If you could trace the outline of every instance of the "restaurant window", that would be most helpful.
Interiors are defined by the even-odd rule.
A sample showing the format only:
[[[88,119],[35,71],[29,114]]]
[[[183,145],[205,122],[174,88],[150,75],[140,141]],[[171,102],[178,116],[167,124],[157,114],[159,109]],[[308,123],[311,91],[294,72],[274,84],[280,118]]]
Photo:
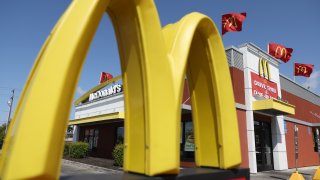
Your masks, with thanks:
[[[93,143],[93,148],[97,148],[98,146],[99,132],[99,130],[97,129],[94,130]]]
[[[194,153],[195,149],[194,138],[193,125],[192,121],[185,121],[181,123],[181,132],[180,145],[181,160],[184,161],[194,161]]]
[[[191,121],[187,122],[185,122],[185,138],[184,151],[189,151],[193,152],[195,148],[194,141],[194,139],[193,126]]]
[[[123,143],[124,139],[124,127],[117,127],[116,134],[116,144],[118,144]]]
[[[87,142],[89,145],[89,151],[96,151],[98,146],[99,136],[99,130],[97,129],[86,129],[85,131],[85,135],[84,142]]]
[[[319,129],[317,128],[312,128],[313,133],[313,137],[312,135],[313,139],[314,151],[317,152],[319,152],[320,145],[319,142],[320,144],[319,139]]]

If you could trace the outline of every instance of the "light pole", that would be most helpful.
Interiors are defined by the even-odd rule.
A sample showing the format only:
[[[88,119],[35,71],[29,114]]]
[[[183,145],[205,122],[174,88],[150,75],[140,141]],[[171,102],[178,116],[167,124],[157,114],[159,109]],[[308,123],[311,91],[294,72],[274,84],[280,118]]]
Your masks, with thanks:
[[[295,150],[295,164],[296,172],[298,172],[298,128],[296,124],[294,126],[294,136]]]
[[[14,94],[15,90],[13,88],[12,90],[12,94],[9,101],[7,103],[9,107],[9,111],[8,118],[5,131],[5,135],[7,132],[10,121],[11,114],[13,101],[14,99]]]

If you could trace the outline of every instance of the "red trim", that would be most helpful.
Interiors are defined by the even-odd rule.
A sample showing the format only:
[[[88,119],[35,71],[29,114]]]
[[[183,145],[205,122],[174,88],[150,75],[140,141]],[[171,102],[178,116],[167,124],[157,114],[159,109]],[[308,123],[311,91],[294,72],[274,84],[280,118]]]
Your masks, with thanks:
[[[196,166],[195,162],[191,162],[181,161],[180,163],[180,167],[189,168],[196,167]]]

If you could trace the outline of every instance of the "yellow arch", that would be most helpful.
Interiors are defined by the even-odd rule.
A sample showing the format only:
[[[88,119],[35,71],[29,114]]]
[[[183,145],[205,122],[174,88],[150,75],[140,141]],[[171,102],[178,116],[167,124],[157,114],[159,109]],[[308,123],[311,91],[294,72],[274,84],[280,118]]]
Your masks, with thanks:
[[[59,179],[61,159],[63,151],[64,138],[73,97],[87,50],[101,18],[109,2],[108,0],[94,0],[92,1],[73,1],[48,37],[35,62],[21,96],[15,113],[7,134],[1,156],[0,167],[0,173],[1,179]]]
[[[210,20],[205,16],[198,14],[189,15],[177,24],[167,28],[162,32],[158,15],[153,0],[134,1],[130,0],[97,0],[87,1],[75,0],[70,6],[50,35],[39,55],[28,79],[6,138],[0,164],[0,175],[2,179],[55,179],[59,177],[60,166],[66,128],[73,97],[87,50],[100,20],[105,10],[109,13],[115,29],[119,50],[124,88],[125,102],[125,156],[124,167],[125,171],[154,175],[169,173],[178,173],[179,169],[180,114],[183,75],[186,68],[192,92],[192,103],[196,134],[197,162],[198,166],[209,166],[225,168],[234,167],[240,163],[240,150],[234,100],[232,92],[231,81],[220,35]]]
[[[178,116],[175,107],[173,88],[173,82],[171,76],[171,69],[166,50],[160,23],[156,8],[152,0],[143,0],[139,1],[125,0],[119,0],[115,1],[111,1],[107,9],[113,23],[118,43],[123,80],[125,107],[125,154],[124,169],[127,171],[151,175],[170,173],[178,173],[179,169],[178,143],[180,138],[176,119]]]
[[[184,79],[184,75],[187,70],[189,88],[191,92],[192,106],[196,147],[196,164],[199,166],[205,166],[225,168],[236,167],[241,161],[241,156],[236,113],[230,74],[224,48],[219,32],[210,18],[199,13],[192,13],[182,18],[177,24],[166,26],[163,31],[167,44],[171,59],[172,72],[174,79],[175,90],[177,106],[179,108],[179,104],[182,100],[182,95]]]

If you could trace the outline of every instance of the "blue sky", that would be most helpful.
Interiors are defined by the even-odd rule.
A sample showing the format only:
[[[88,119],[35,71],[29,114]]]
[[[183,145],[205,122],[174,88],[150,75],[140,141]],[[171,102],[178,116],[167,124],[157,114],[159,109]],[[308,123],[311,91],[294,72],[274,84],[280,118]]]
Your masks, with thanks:
[[[289,78],[293,78],[293,61],[314,64],[315,68],[311,78],[297,77],[296,81],[302,85],[309,86],[311,90],[319,94],[320,92],[320,59],[318,55],[320,51],[320,38],[319,34],[320,26],[319,22],[320,14],[320,1],[314,0],[298,1],[282,0],[255,1],[245,0],[240,1],[224,0],[184,0],[154,0],[158,9],[162,27],[169,23],[174,23],[188,13],[196,11],[207,15],[214,21],[221,33],[221,15],[230,12],[247,12],[247,17],[243,25],[243,31],[238,33],[228,33],[223,36],[223,42],[226,47],[232,45],[236,46],[248,42],[252,42],[261,48],[266,51],[267,43],[272,42],[279,43],[294,49],[294,51],[290,62],[280,65],[280,72]],[[10,92],[12,88],[16,89],[16,93],[14,105],[14,110],[31,68],[38,53],[50,31],[71,2],[70,0],[47,1],[41,0],[16,1],[10,0],[0,0],[0,124],[6,122],[8,114],[8,109],[7,102],[10,96]],[[86,91],[97,85],[99,78],[99,72],[105,71],[115,75],[121,74],[120,69],[118,52],[115,38],[113,28],[107,15],[105,15],[97,31],[86,60],[76,94],[76,98]]]

